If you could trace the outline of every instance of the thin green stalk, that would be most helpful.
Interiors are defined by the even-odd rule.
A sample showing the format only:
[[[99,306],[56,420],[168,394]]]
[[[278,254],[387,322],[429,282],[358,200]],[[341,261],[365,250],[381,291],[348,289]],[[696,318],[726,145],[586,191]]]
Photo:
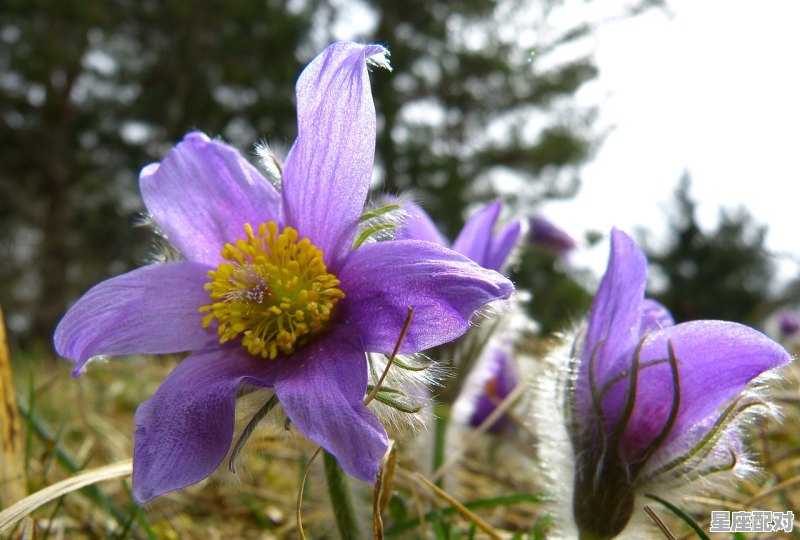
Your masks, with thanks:
[[[277,395],[273,395],[265,404],[254,416],[249,422],[236,442],[229,458],[229,471],[235,474],[235,461],[247,441],[252,435],[260,421],[264,419],[267,415],[278,403]]]
[[[439,470],[445,462],[446,444],[446,437],[449,419],[448,416],[448,409],[442,405],[437,405],[434,410],[435,411],[434,430],[434,441],[432,469],[434,472]],[[440,476],[435,483],[438,487],[442,487],[444,481]]]
[[[26,430],[24,457],[24,473],[26,484],[26,491],[32,484],[30,473],[30,465],[32,457],[32,450],[34,431],[30,421],[32,418],[36,403],[35,398],[33,374],[31,373],[28,379],[28,402],[30,406],[27,413],[20,406],[18,398],[18,407],[21,415],[29,420]]]
[[[334,457],[326,451],[324,454],[324,465],[329,494],[334,513],[335,520],[342,540],[359,540],[363,538],[359,531],[353,509],[344,474]]]

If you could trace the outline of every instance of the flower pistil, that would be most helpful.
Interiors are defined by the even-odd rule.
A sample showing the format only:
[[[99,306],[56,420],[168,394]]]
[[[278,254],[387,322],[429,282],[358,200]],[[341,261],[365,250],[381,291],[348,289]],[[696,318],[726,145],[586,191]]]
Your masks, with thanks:
[[[226,260],[207,273],[211,281],[205,285],[213,302],[200,308],[200,312],[209,312],[203,319],[202,326],[207,328],[215,318],[219,324],[218,331],[221,345],[242,335],[241,342],[250,354],[274,360],[279,354],[290,355],[310,337],[323,331],[330,319],[335,304],[344,297],[344,292],[337,288],[340,283],[336,276],[328,272],[323,259],[323,253],[306,238],[298,240],[297,230],[287,226],[278,235],[278,226],[274,221],[258,225],[257,235],[249,223],[245,224],[247,238],[237,240],[236,244],[226,243],[220,255]]]

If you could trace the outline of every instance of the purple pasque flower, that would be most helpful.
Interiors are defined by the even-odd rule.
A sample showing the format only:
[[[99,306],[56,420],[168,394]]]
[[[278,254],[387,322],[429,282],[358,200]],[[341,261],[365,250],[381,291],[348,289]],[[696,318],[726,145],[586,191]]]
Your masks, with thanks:
[[[501,202],[495,201],[482,209],[467,221],[452,245],[452,249],[466,256],[485,268],[500,271],[517,242],[522,224],[517,220],[506,225],[495,234],[494,230],[501,210]],[[419,206],[413,203],[402,205],[408,217],[405,223],[396,233],[396,238],[423,240],[433,242],[443,246],[450,246],[449,242],[443,237],[427,213]]]
[[[527,242],[532,245],[546,249],[562,257],[575,248],[576,244],[575,240],[567,233],[542,216],[533,215],[528,218],[528,231],[526,237]]]
[[[795,336],[800,330],[800,316],[795,310],[783,310],[778,317],[778,324],[781,338],[786,339]]]
[[[100,283],[85,294],[66,314],[54,333],[57,352],[76,362],[76,376],[93,356],[195,351],[175,368],[152,397],[137,409],[133,462],[133,493],[139,503],[200,481],[214,471],[228,453],[234,430],[234,409],[237,390],[242,384],[272,388],[294,427],[336,457],[343,470],[368,483],[374,479],[388,443],[386,432],[374,414],[363,405],[368,377],[365,352],[389,354],[398,339],[410,306],[416,311],[399,352],[412,353],[453,340],[468,330],[471,313],[486,303],[510,296],[513,287],[508,280],[439,245],[414,240],[366,243],[354,250],[353,241],[370,184],[376,136],[376,123],[367,70],[370,61],[385,65],[383,46],[339,43],[329,46],[306,67],[297,81],[298,135],[283,169],[280,193],[232,147],[191,132],[161,162],[144,168],[139,181],[148,213],[185,260],[150,265]]]
[[[789,363],[792,358],[783,347],[757,331],[733,322],[697,321],[675,325],[668,311],[656,302],[644,299],[647,263],[644,255],[631,238],[619,230],[612,230],[610,260],[590,313],[587,330],[574,348],[568,378],[575,381],[565,396],[566,423],[575,456],[573,515],[581,538],[612,538],[624,530],[632,516],[641,486],[668,485],[670,480],[689,480],[735,468],[746,461],[739,435],[737,418],[763,404],[749,389],[753,380],[766,372]]]
[[[455,414],[460,417],[465,424],[475,428],[479,427],[497,408],[504,399],[509,396],[519,383],[519,374],[512,358],[510,344],[494,343],[485,347],[476,363],[454,405]],[[504,414],[488,427],[487,431],[496,434],[502,433],[510,419]]]

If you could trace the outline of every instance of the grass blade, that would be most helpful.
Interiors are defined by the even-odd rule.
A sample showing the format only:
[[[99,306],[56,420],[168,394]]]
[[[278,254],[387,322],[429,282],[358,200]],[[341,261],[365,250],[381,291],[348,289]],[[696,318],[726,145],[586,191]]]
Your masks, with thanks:
[[[113,464],[84,472],[56,483],[34,493],[0,512],[0,533],[4,532],[17,522],[41,506],[76,490],[107,480],[122,477],[129,476],[132,471],[132,460],[124,460]]]
[[[645,496],[660,503],[691,527],[701,540],[710,540],[710,538],[696,522],[693,518],[676,506],[669,502],[657,496],[650,494],[645,494]]]

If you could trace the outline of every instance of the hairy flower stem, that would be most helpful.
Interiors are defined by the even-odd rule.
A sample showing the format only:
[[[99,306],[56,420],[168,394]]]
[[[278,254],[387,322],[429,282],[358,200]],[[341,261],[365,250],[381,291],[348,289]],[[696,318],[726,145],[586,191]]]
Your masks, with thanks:
[[[597,540],[614,538],[625,528],[632,515],[634,506],[634,494],[629,472],[619,457],[606,455],[600,458],[600,463],[595,465],[589,460],[584,469],[576,473],[573,506],[573,513],[580,532],[580,540]]]
[[[347,488],[346,479],[342,470],[337,463],[336,458],[326,451],[324,454],[324,465],[329,494],[337,526],[342,540],[358,540],[362,538],[355,517],[349,492]]]

